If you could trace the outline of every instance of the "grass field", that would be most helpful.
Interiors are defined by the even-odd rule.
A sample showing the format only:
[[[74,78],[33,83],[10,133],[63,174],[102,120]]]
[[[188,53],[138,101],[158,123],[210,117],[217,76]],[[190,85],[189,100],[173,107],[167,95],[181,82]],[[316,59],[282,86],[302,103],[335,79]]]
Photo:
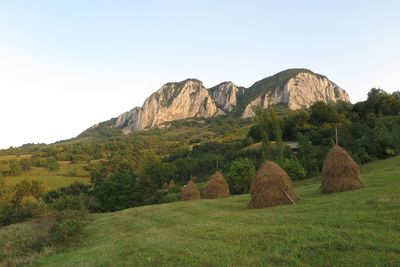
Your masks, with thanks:
[[[295,187],[301,198],[297,205],[290,205],[258,210],[245,210],[250,195],[242,195],[220,200],[204,200],[166,204],[134,208],[112,213],[94,215],[93,220],[87,228],[87,234],[81,243],[70,250],[62,253],[45,256],[34,261],[33,266],[400,266],[400,157],[362,166],[363,178],[366,184],[365,189],[330,195],[318,194],[319,180],[315,178],[297,183]]]
[[[88,164],[82,162],[70,164],[70,162],[64,161],[59,161],[60,166],[57,171],[50,171],[44,168],[35,167],[31,167],[29,171],[24,172],[16,176],[5,176],[7,184],[15,184],[21,181],[26,180],[37,180],[42,181],[45,185],[47,190],[55,189],[64,186],[66,186],[76,181],[84,183],[88,183],[90,179],[88,171],[83,168]],[[7,169],[6,159],[10,160],[13,159],[21,159],[21,157],[16,158],[5,156],[1,157],[3,163],[0,163],[0,169]]]

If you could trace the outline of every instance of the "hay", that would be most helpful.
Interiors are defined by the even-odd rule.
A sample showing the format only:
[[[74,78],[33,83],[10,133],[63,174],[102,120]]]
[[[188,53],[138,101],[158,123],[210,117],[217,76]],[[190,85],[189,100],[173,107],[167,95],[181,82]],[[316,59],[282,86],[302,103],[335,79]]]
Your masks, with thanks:
[[[193,182],[194,181],[190,180],[189,181],[186,186],[183,187],[181,193],[181,199],[185,201],[187,200],[191,200],[200,199],[200,192],[197,187]]]
[[[228,197],[230,194],[229,187],[226,181],[221,173],[217,171],[216,173],[211,176],[209,181],[205,189],[204,194],[205,198],[210,199],[221,198]]]
[[[258,208],[269,207],[284,204],[290,204],[298,199],[297,195],[294,191],[292,182],[290,178],[286,173],[280,166],[273,162],[267,161],[261,165],[256,174],[253,178],[251,182],[251,186],[250,190],[251,194],[251,199],[248,208]]]
[[[364,185],[360,178],[360,174],[358,165],[344,149],[339,146],[334,146],[328,153],[324,162],[323,168],[321,176],[322,177],[320,191],[325,194],[345,191],[362,188]]]
[[[177,186],[176,185],[173,179],[172,178],[169,182],[168,187],[168,189],[173,189]]]
[[[166,182],[162,185],[162,189],[168,189],[168,183]]]

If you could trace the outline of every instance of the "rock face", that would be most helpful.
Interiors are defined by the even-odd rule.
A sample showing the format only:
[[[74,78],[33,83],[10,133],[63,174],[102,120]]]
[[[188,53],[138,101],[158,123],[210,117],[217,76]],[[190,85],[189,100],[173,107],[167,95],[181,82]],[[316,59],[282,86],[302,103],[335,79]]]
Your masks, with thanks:
[[[125,133],[129,133],[131,131],[140,130],[138,127],[140,123],[142,108],[138,107],[135,107],[135,108],[129,111],[122,114],[117,118],[115,123],[115,127],[120,128],[122,128]]]
[[[115,119],[114,127],[121,128],[126,133],[137,131],[158,126],[171,121],[190,118],[207,118],[230,113],[246,118],[254,116],[254,107],[260,107],[267,108],[272,105],[283,104],[293,110],[308,107],[317,101],[332,102],[344,101],[349,103],[349,96],[345,91],[325,77],[303,69],[290,69],[282,72],[258,82],[248,89],[237,86],[231,82],[224,82],[207,90],[200,80],[190,79],[176,83],[167,83],[145,100],[143,107],[136,107],[130,111],[122,114]]]
[[[200,81],[193,79],[189,79],[178,83],[167,83],[149,97],[146,100],[141,108],[138,107],[130,111],[119,116],[116,120],[115,127],[122,128],[126,132],[140,130],[157,126],[161,124],[175,120],[198,117],[212,117],[221,113],[206,89]]]
[[[248,104],[242,114],[242,118],[251,117],[255,115],[253,109],[258,106],[265,108],[275,104],[283,104],[287,105],[289,109],[294,110],[302,108],[307,108],[316,102],[321,101],[326,103],[331,102],[335,103],[339,101],[350,102],[348,94],[341,88],[325,77],[318,76],[314,74],[306,72],[300,72],[286,83],[282,86],[267,91],[266,93],[259,96]]]
[[[211,96],[214,101],[219,108],[226,112],[229,112],[233,110],[237,103],[237,99],[241,89],[231,82],[224,82],[210,89],[209,90]]]

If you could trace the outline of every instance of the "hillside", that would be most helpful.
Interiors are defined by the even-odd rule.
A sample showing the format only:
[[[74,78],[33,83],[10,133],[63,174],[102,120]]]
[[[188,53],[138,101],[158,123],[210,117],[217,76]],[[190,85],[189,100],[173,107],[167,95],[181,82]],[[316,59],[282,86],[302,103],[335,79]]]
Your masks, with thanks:
[[[316,178],[296,183],[296,190],[301,198],[297,205],[282,206],[273,208],[254,210],[245,210],[250,195],[236,196],[221,200],[205,200],[156,205],[129,209],[117,212],[94,215],[93,220],[87,229],[87,234],[83,241],[69,251],[53,255],[44,256],[33,263],[33,266],[230,266],[268,265],[275,266],[400,266],[400,229],[398,225],[400,218],[400,156],[368,164],[362,167],[362,176],[366,185],[365,189],[331,195],[318,194],[319,180]]]
[[[121,129],[126,133],[157,127],[166,127],[171,121],[193,118],[211,118],[223,115],[246,118],[255,116],[254,108],[259,107],[267,108],[272,105],[280,104],[292,110],[307,108],[316,102],[321,101],[327,103],[350,102],[349,96],[344,90],[324,76],[305,69],[288,69],[258,81],[248,88],[240,87],[231,82],[224,82],[207,90],[200,80],[194,79],[187,79],[183,81],[167,83],[147,98],[141,107],[136,107],[107,122],[113,127]]]

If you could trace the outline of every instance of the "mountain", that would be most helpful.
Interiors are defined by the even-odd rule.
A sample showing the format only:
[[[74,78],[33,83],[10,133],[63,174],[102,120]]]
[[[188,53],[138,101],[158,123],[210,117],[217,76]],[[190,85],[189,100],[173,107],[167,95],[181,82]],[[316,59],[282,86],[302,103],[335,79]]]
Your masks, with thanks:
[[[249,88],[240,87],[231,82],[224,82],[207,90],[201,81],[194,79],[189,79],[179,82],[173,82],[165,84],[161,88],[146,99],[142,107],[136,107],[129,111],[122,114],[115,119],[114,127],[122,129],[126,133],[137,131],[158,126],[171,121],[190,118],[207,118],[229,114],[236,117],[247,118],[255,115],[254,108],[259,107],[267,108],[272,105],[282,104],[293,110],[308,107],[317,101],[332,102],[344,101],[349,102],[349,95],[344,90],[324,76],[305,69],[289,69],[266,78],[255,83]]]

